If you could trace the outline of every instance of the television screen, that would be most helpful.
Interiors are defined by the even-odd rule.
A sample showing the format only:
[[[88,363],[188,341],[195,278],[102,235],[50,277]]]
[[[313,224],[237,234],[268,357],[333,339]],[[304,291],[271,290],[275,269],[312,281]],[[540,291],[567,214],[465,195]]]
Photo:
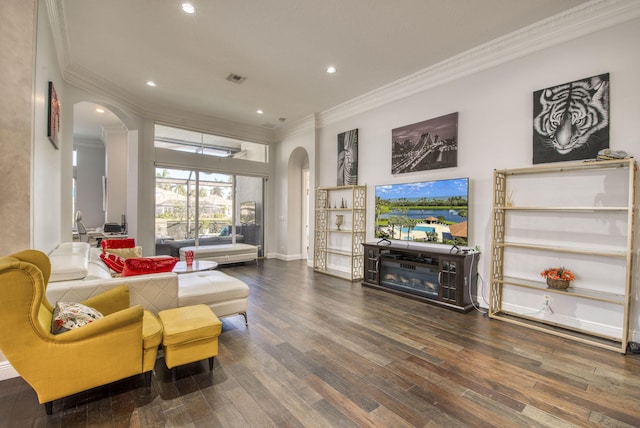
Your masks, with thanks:
[[[241,224],[256,224],[256,201],[248,201],[240,203],[240,220]]]
[[[375,237],[382,238],[407,241],[435,243],[466,246],[468,242],[467,224],[468,218],[468,178],[450,179],[375,186]]]

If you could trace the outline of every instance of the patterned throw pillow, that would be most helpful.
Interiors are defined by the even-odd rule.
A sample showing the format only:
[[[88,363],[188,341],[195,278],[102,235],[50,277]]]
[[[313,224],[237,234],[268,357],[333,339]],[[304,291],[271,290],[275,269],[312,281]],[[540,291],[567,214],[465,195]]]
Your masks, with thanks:
[[[124,266],[124,259],[116,254],[108,253],[100,253],[100,257],[103,262],[112,270],[116,273],[122,273]]]
[[[52,325],[52,334],[58,334],[83,326],[103,317],[101,313],[95,309],[78,303],[64,302],[57,302],[53,312]]]
[[[142,246],[137,246],[132,248],[108,249],[104,251],[109,253],[118,255],[124,259],[135,257],[142,257]]]

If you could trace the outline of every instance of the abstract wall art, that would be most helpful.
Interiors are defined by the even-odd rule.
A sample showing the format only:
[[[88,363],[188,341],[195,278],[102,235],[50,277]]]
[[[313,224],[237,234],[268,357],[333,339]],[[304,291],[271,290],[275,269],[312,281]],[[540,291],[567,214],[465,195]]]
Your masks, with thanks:
[[[49,81],[48,84],[48,107],[47,136],[57,151],[59,147],[60,131],[60,104],[53,82]]]

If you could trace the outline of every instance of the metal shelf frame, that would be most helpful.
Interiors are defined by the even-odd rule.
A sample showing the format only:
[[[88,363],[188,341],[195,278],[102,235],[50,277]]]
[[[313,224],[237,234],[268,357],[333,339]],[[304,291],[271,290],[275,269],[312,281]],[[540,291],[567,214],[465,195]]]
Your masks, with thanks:
[[[494,170],[492,244],[491,257],[489,317],[496,319],[621,353],[626,353],[629,333],[630,299],[632,280],[634,233],[636,181],[637,165],[633,158],[619,160],[574,162],[540,165],[523,168]],[[505,276],[505,252],[510,249],[527,252],[583,255],[611,260],[622,260],[619,269],[624,269],[624,284],[616,284],[622,293],[580,288],[579,283],[567,292],[547,288],[543,280],[537,281],[512,276]],[[592,246],[580,247],[562,245],[557,242],[539,243],[515,242],[510,239],[509,219],[514,212],[533,212],[545,211],[555,213],[559,216],[574,212],[592,213],[596,216],[616,215],[620,217],[626,215],[626,246],[608,251],[599,247],[596,241]],[[527,180],[538,180],[541,174],[557,174],[560,180],[573,174],[583,175],[594,174],[595,178],[601,169],[604,175],[610,169],[627,168],[626,181],[616,184],[628,188],[627,206],[576,206],[555,204],[552,199],[548,205],[528,204],[518,206],[509,201],[507,189],[511,177],[520,176]],[[621,332],[620,336],[611,337],[600,332],[563,324],[505,308],[504,288],[526,290],[531,293],[546,295],[554,293],[587,305],[597,302],[618,306],[623,315],[621,325],[613,326]],[[590,191],[596,190],[585,190],[585,196]]]
[[[317,188],[315,192],[314,256],[314,270],[323,273],[352,281],[364,279],[363,252],[362,245],[365,241],[366,231],[366,185],[354,185]],[[343,215],[344,223],[340,230],[336,225],[336,215]]]

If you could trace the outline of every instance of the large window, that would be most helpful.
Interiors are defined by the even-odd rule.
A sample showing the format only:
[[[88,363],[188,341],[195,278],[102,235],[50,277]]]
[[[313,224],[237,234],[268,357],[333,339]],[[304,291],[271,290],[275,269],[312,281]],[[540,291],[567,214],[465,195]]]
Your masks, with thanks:
[[[210,245],[241,242],[258,246],[260,256],[263,250],[263,198],[264,178],[183,169],[156,167],[156,253],[178,255],[180,246],[195,245]]]
[[[232,158],[264,163],[268,162],[268,145],[245,141],[187,130],[160,125],[155,125],[155,147],[165,149],[210,156]]]
[[[179,248],[183,246],[245,243],[258,246],[260,257],[263,253],[264,197],[265,184],[269,169],[267,144],[249,142],[188,130],[159,125],[155,125],[156,183],[156,254],[169,254],[179,257]]]

